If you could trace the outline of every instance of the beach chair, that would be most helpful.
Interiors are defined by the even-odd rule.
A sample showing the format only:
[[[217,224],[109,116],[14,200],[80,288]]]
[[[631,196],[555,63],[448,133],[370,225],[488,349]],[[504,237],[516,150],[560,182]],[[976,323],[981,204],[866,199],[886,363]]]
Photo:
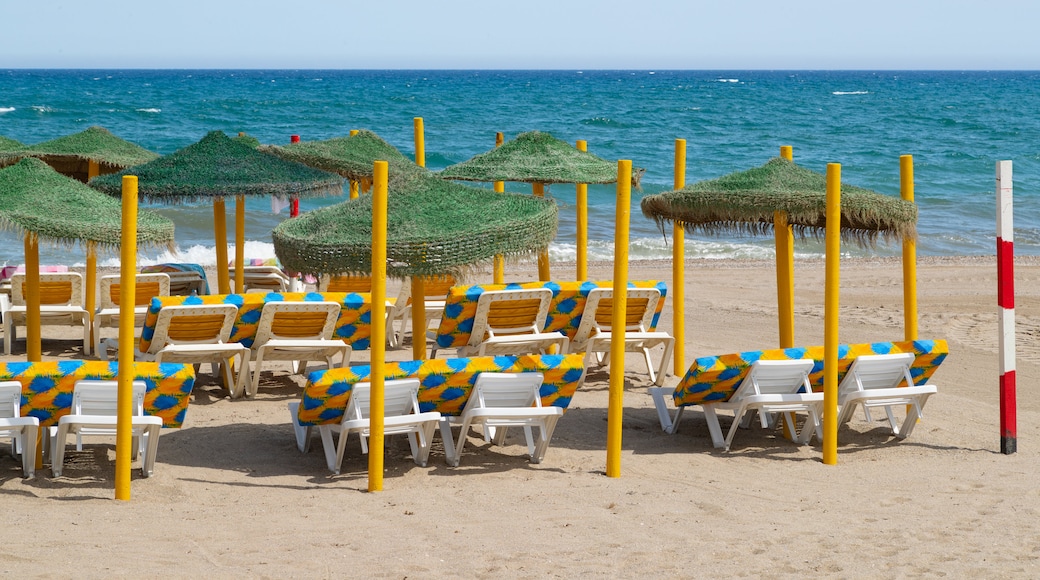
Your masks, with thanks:
[[[233,398],[238,397],[249,382],[250,349],[239,343],[228,341],[238,313],[238,307],[229,304],[163,306],[159,311],[154,333],[147,352],[143,353],[136,349],[135,359],[158,362],[175,362],[193,364],[197,369],[199,364],[210,363],[216,372],[218,368],[222,371],[224,383]],[[234,370],[235,356],[239,357],[237,378]]]
[[[551,346],[557,346],[559,354],[568,352],[569,338],[560,332],[543,332],[553,291],[548,288],[485,291],[479,296],[471,334],[467,345],[457,348],[457,356],[461,357],[500,354],[518,354],[543,353]],[[435,343],[431,357],[436,357],[437,348]]]
[[[361,276],[348,274],[332,275],[324,274],[319,278],[318,289],[319,292],[337,292],[370,293],[372,285],[372,280],[370,275]]]
[[[288,292],[293,290],[293,280],[279,268],[275,266],[243,266],[243,292],[257,291],[268,292]],[[235,268],[229,268],[230,281],[234,285],[235,275]]]
[[[100,280],[99,305],[94,317],[93,330],[95,345],[95,350],[99,358],[107,361],[107,349],[102,343],[100,329],[104,327],[119,327],[121,275],[103,275]],[[162,273],[135,274],[135,327],[142,326],[152,297],[170,295],[170,278],[168,274]]]
[[[263,362],[272,360],[292,361],[293,373],[303,373],[308,360],[325,360],[329,369],[348,364],[352,348],[341,340],[332,338],[342,305],[334,302],[281,302],[275,301],[264,304],[252,347],[255,362],[250,387],[246,396],[253,397],[257,393]],[[340,354],[340,364],[336,365],[333,358]]]
[[[83,328],[83,356],[89,356],[91,349],[89,312],[84,308],[84,284],[82,275],[73,271],[63,273],[40,273],[40,312],[41,326],[70,326]],[[16,338],[16,326],[25,326],[26,315],[25,294],[25,274],[15,274],[12,278],[12,303],[3,314],[4,336],[4,351],[7,356],[11,354],[12,343]]]
[[[80,380],[75,383],[70,414],[61,417],[56,426],[50,428],[52,469],[53,477],[61,477],[68,435],[76,435],[76,450],[82,451],[82,436],[116,436],[118,381],[108,380]],[[159,437],[163,422],[161,417],[144,415],[144,399],[146,392],[145,381],[132,381],[132,434],[131,459],[136,459],[139,452],[142,456],[142,475],[149,478],[153,472]]]
[[[420,412],[417,396],[420,382],[416,379],[386,380],[384,386],[384,435],[405,434],[408,438],[415,463],[423,468],[427,465],[433,435],[441,416],[439,412]],[[318,427],[328,467],[335,474],[339,474],[349,433],[358,433],[363,453],[368,453],[367,439],[370,435],[370,412],[371,384],[362,382],[354,385],[341,423],[337,425],[323,425]],[[299,401],[289,403],[299,449],[305,452],[309,441],[310,428],[300,426],[297,420]],[[339,431],[338,443],[333,443],[332,434]]]
[[[909,369],[915,358],[913,354],[863,355],[856,358],[838,388],[838,424],[842,425],[851,419],[857,406],[862,406],[867,421],[871,423],[870,409],[880,407],[884,409],[893,435],[901,439],[909,437],[919,419],[923,417],[923,408],[928,398],[938,391],[934,385],[915,385]],[[893,411],[896,407],[906,409],[906,415],[900,427]],[[905,381],[906,387],[899,387]]]
[[[445,417],[441,419],[440,428],[445,450],[446,460],[449,466],[458,467],[470,428],[478,425],[482,426],[484,439],[497,445],[504,445],[507,427],[523,427],[529,456],[532,463],[540,463],[550,442],[556,423],[563,414],[563,409],[554,406],[542,407],[540,394],[543,378],[542,373],[500,373],[486,372],[478,375],[472,392],[461,414],[457,417]],[[456,443],[452,433],[452,427],[460,427],[461,431]],[[537,426],[539,433],[536,439],[532,431]]]
[[[663,331],[649,331],[660,299],[660,291],[653,288],[628,288],[625,317],[625,351],[638,352],[643,355],[651,382],[659,386],[663,384],[674,348],[675,338]],[[589,292],[579,326],[570,344],[570,352],[586,352],[586,368],[593,355],[599,365],[604,363],[605,356],[610,354],[612,340],[613,288],[596,288]],[[658,345],[663,345],[664,349],[656,374],[649,350]]]
[[[457,282],[453,276],[426,277],[423,281],[425,297],[424,304],[426,327],[421,332],[413,330],[413,341],[420,337],[426,338],[431,322],[439,320],[442,316],[448,292]],[[388,314],[386,331],[390,348],[398,348],[403,340],[404,335],[411,323],[412,313],[411,280],[405,280],[400,292]],[[399,328],[394,327],[399,321]]]
[[[2,381],[0,385],[0,438],[11,439],[11,452],[14,457],[21,457],[23,478],[32,478],[35,473],[37,435],[39,431],[39,420],[35,417],[21,417],[22,384],[17,381]]]

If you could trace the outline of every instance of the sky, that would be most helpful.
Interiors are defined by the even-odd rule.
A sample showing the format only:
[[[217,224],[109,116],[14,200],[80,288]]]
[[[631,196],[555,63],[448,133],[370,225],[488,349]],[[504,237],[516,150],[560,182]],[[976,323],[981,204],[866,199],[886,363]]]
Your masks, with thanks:
[[[1029,0],[551,0],[293,0],[180,0],[176,2],[143,2],[139,0],[37,1],[0,0],[0,68],[239,68],[284,69],[889,69],[1040,69],[1040,2]]]

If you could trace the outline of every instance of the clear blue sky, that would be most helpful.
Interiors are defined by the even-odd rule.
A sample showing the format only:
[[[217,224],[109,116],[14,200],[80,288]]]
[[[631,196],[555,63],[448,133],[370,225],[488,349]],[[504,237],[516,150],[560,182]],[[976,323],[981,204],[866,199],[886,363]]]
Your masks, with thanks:
[[[182,0],[174,2],[144,2],[140,0],[38,1],[0,0],[0,68],[507,68],[768,69],[1040,69],[1040,2],[1033,0],[577,0],[374,0],[360,1]]]

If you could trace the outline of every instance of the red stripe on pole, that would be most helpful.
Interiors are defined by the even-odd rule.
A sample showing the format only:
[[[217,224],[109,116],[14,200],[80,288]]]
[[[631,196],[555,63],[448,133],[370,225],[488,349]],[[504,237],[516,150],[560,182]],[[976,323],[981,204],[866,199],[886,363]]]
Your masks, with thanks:
[[[298,135],[291,135],[290,139],[291,141],[291,143],[299,143],[300,141],[300,136]]]
[[[293,197],[291,200],[290,217],[297,217],[299,214],[299,198]]]
[[[1009,309],[1014,308],[1014,278],[1013,273],[1014,261],[1013,242],[1005,241],[998,237],[997,244],[998,278],[997,282],[998,286],[997,290],[998,294],[998,305]]]
[[[1016,394],[1016,380],[1015,371],[1011,370],[1000,376],[1000,387],[1001,437],[1017,437]]]

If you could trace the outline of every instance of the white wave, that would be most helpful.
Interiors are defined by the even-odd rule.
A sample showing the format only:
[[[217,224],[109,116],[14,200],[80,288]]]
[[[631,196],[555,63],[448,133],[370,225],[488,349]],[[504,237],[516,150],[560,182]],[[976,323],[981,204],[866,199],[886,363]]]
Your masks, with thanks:
[[[140,108],[135,110],[138,112],[149,113],[161,113],[162,110],[159,108]]]
[[[869,91],[835,91],[831,93],[834,95],[858,95],[869,94]]]
[[[739,79],[735,78],[730,78],[726,79],[720,78],[721,79],[716,79],[716,82],[729,83],[736,83],[740,82]]]
[[[17,109],[14,107],[0,107],[0,114],[2,114],[15,111]]]
[[[35,105],[31,107],[32,109],[39,113],[44,113],[53,112],[52,108],[48,106]]]

